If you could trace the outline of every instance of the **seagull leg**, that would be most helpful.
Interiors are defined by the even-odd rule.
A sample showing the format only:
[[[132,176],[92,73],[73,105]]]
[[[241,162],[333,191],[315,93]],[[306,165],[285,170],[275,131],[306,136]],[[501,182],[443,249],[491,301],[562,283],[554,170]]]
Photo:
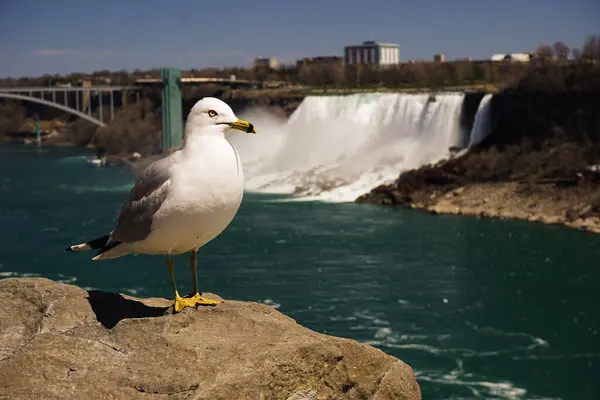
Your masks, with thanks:
[[[191,252],[190,264],[190,268],[192,273],[193,285],[193,291],[194,295],[199,293],[198,285],[197,270],[197,250],[193,249]]]
[[[174,264],[172,260],[170,255],[166,255],[166,265],[169,272],[171,281],[173,288],[175,300],[174,305],[174,309],[175,313],[179,313],[183,308],[188,307],[195,307],[197,302],[187,298],[182,298],[179,294],[177,290],[174,274]]]
[[[194,295],[189,299],[194,301],[196,305],[211,305],[213,306],[220,303],[220,302],[206,298],[202,297],[199,292],[198,288],[197,271],[197,249],[194,249],[191,251],[190,266],[192,274],[193,284],[193,291]]]

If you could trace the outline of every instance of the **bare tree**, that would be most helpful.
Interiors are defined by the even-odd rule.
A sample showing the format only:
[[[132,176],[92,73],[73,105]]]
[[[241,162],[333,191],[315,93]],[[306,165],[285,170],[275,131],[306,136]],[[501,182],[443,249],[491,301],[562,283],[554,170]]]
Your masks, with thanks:
[[[592,60],[600,61],[600,35],[591,35],[586,38],[581,54],[582,59],[589,61],[594,61]]]
[[[20,104],[16,102],[7,102],[0,104],[0,135],[8,134],[17,132],[20,128],[24,122],[25,118],[25,111],[24,107]]]
[[[538,58],[543,61],[551,60],[554,56],[554,52],[552,47],[544,44],[538,46],[535,52]]]
[[[331,64],[327,66],[329,83],[335,87],[339,87],[343,84],[344,80],[344,68],[342,64]]]
[[[570,52],[570,48],[564,43],[562,41],[558,41],[553,44],[554,55],[560,60],[567,60]]]
[[[576,60],[580,60],[581,58],[581,50],[577,48],[573,48],[571,51],[572,57]]]

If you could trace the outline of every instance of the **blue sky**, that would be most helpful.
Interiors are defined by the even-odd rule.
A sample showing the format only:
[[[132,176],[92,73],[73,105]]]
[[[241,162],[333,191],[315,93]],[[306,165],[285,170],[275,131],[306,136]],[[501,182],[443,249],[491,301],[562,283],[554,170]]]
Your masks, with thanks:
[[[600,0],[372,0],[365,1],[347,0],[144,0],[106,0],[100,1],[78,0],[0,0],[0,77],[38,76],[47,73],[89,72],[102,69],[128,69],[169,66],[191,68],[234,66],[248,66],[255,56],[274,56],[288,63],[305,56],[342,54],[344,45],[370,40],[400,43],[402,59],[430,59],[434,53],[443,52],[449,59],[465,57],[488,58],[494,53],[532,51],[540,44],[561,40],[571,47],[580,47],[588,34],[600,34]]]

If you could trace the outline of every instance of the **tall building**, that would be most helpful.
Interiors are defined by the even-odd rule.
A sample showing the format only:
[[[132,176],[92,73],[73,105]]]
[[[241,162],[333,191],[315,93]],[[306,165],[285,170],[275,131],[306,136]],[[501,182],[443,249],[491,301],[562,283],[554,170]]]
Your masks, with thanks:
[[[380,43],[373,41],[365,41],[363,44],[357,45],[346,46],[344,50],[346,65],[360,64],[363,65],[394,65],[400,63],[399,44],[384,43]]]
[[[266,68],[275,69],[277,66],[277,59],[273,57],[256,57],[253,64],[254,68]]]
[[[435,54],[433,57],[433,61],[437,63],[444,63],[445,61],[445,54],[441,53],[439,54]]]

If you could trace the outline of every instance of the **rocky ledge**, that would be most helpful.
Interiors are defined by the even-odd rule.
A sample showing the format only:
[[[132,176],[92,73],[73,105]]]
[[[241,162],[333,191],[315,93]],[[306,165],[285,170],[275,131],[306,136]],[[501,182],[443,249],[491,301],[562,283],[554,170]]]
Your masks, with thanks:
[[[596,188],[580,187],[561,188],[553,184],[534,184],[514,182],[499,182],[497,183],[473,183],[462,186],[442,186],[434,185],[408,191],[397,185],[382,185],[359,198],[357,202],[387,205],[398,205],[427,211],[432,214],[446,214],[469,215],[489,218],[516,219],[547,224],[557,224],[588,232],[600,233],[600,214],[598,208],[598,194]]]
[[[372,347],[355,341],[319,334],[303,327],[290,318],[263,304],[228,300],[215,307],[189,308],[174,316],[171,312],[171,301],[164,299],[140,299],[124,295],[91,291],[41,278],[7,278],[0,281],[0,399],[289,399],[421,399],[420,390],[412,370],[407,364]],[[219,296],[205,294],[215,299]]]
[[[356,200],[360,202],[388,205],[397,205],[426,210],[434,214],[460,214],[494,218],[519,219],[549,224],[559,224],[585,231],[600,233],[600,181],[599,146],[595,144],[583,144],[567,137],[565,133],[550,133],[543,141],[533,141],[526,137],[516,144],[495,145],[492,141],[504,138],[500,133],[487,137],[491,142],[476,146],[467,152],[461,151],[449,159],[404,172],[392,183],[379,186]]]

